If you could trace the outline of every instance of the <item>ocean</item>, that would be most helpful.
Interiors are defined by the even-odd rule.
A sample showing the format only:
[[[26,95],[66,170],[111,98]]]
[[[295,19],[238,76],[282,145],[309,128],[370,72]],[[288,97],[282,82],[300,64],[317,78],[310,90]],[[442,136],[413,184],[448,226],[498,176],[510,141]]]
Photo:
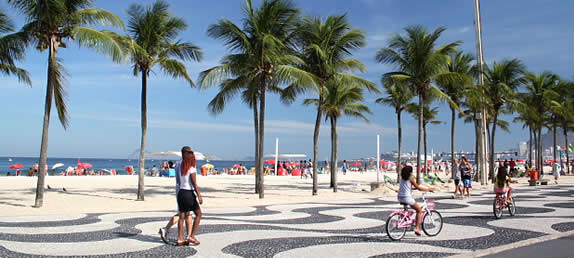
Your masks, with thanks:
[[[103,169],[115,169],[118,174],[122,175],[126,175],[125,168],[128,166],[133,166],[136,172],[138,169],[138,159],[112,159],[90,158],[81,158],[81,163],[89,163],[93,165],[93,169],[96,171]],[[13,176],[17,170],[8,168],[14,164],[21,164],[25,167],[21,169],[22,175],[26,175],[28,169],[33,167],[34,163],[39,162],[39,158],[27,157],[0,157],[0,175],[5,176],[9,171]],[[60,171],[64,170],[69,166],[76,167],[78,163],[78,158],[48,158],[48,164],[49,174],[51,174],[51,169],[54,164],[63,163],[64,166],[56,169],[58,176]],[[255,161],[237,161],[218,160],[208,162],[213,165],[216,169],[221,170],[224,168],[230,168],[235,164],[241,164],[248,168],[255,167]],[[151,169],[155,165],[156,167],[160,167],[164,160],[150,159],[145,161],[145,169]],[[197,160],[197,166],[199,167],[207,163],[205,160]]]

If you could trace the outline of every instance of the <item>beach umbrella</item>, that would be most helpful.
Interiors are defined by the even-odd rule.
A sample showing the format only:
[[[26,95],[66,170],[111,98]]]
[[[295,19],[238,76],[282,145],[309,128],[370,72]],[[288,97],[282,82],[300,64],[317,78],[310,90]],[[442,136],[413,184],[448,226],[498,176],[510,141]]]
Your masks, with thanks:
[[[209,169],[213,169],[215,167],[211,164],[205,164],[201,166],[207,168]]]
[[[358,162],[354,162],[353,164],[352,162],[352,166],[362,166],[362,163]]]
[[[234,168],[239,168],[240,166],[240,164],[235,164],[231,167]]]
[[[267,160],[263,162],[266,164],[270,164],[274,165],[275,164],[275,160]]]
[[[9,167],[11,169],[20,169],[25,167],[24,165],[20,164],[14,164]]]
[[[85,168],[91,168],[94,166],[92,164],[88,163],[82,163],[82,167]]]
[[[173,151],[168,151],[166,152],[157,152],[151,153],[151,155],[158,156],[176,156],[181,158],[181,152]],[[205,155],[199,152],[195,151],[194,150],[194,154],[196,158],[196,160],[204,160],[206,159]]]
[[[52,168],[53,169],[60,168],[58,167],[62,167],[65,165],[62,163],[57,163],[53,165]]]

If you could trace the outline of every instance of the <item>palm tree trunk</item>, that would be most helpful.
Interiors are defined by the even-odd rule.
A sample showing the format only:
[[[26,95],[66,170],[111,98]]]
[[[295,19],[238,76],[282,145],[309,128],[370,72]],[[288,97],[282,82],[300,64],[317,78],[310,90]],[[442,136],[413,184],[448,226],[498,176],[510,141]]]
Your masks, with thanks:
[[[420,173],[421,167],[421,161],[420,157],[421,151],[421,144],[423,129],[423,112],[424,98],[422,93],[419,93],[419,110],[418,129],[417,150],[417,172],[416,174],[417,184],[421,183]]]
[[[255,139],[255,167],[259,169],[259,146],[258,141],[259,143],[258,132],[259,129],[258,124],[258,119],[257,104],[257,100],[255,100],[253,108],[254,121]],[[255,178],[255,193],[258,193],[259,186],[260,182],[259,181],[259,171],[260,170],[256,169]]]
[[[397,183],[400,182],[401,159],[402,147],[402,136],[401,117],[401,111],[398,111],[397,114],[398,137],[398,157],[396,166],[397,178]],[[377,174],[379,171],[379,164],[377,164]]]
[[[481,158],[479,153],[480,137],[481,132],[479,124],[480,123],[479,120],[474,120],[475,126],[475,142],[474,159],[476,164],[479,164]],[[480,181],[482,178],[482,173],[476,173],[477,177],[475,178]]]
[[[453,166],[455,163],[455,128],[456,116],[455,109],[453,108],[451,108],[451,167],[451,174],[452,179],[455,179],[455,171],[452,170]]]
[[[498,111],[496,110],[495,109],[493,120],[491,136],[490,141],[490,158],[489,175],[493,184],[495,181],[494,173],[495,145],[495,135],[497,124],[498,115]]]
[[[331,124],[331,148],[332,146],[331,153],[331,179],[333,186],[333,192],[337,192],[337,154],[338,150],[337,131],[337,122],[336,118],[332,117],[330,118]]]
[[[567,173],[569,174],[571,173],[570,168],[569,155],[568,138],[567,129],[567,125],[563,126],[563,132],[565,140],[565,145],[566,161]]]
[[[317,177],[318,167],[318,141],[319,137],[320,129],[322,114],[321,107],[322,109],[322,94],[319,94],[319,102],[317,108],[317,113],[313,139],[313,168],[312,166],[313,172],[313,178],[312,195],[317,195],[318,189],[318,181]]]
[[[259,177],[259,189],[258,191],[260,200],[264,198],[264,174],[263,170],[264,136],[264,124],[265,106],[266,84],[264,79],[262,82],[260,96],[260,103],[259,116],[260,114],[259,123],[259,155],[258,159],[259,161],[258,165]]]
[[[530,134],[530,141],[528,143],[528,168],[532,168],[532,126],[528,126],[528,131]]]
[[[144,201],[144,179],[145,157],[145,149],[147,137],[147,72],[145,69],[141,71],[142,79],[141,104],[141,128],[142,132],[141,139],[140,151],[138,167],[138,184],[137,201]]]
[[[554,122],[553,125],[553,144],[552,148],[553,152],[553,162],[556,162],[557,158],[556,153],[558,150],[556,148],[557,143],[556,140],[556,123]],[[557,118],[555,117],[553,117],[553,122],[554,120],[555,122]],[[554,166],[553,167],[554,169]]]
[[[50,115],[51,111],[53,94],[54,90],[53,89],[54,85],[51,83],[53,80],[56,58],[54,46],[54,41],[51,39],[49,49],[49,59],[47,75],[47,81],[45,103],[45,107],[43,121],[43,125],[41,145],[39,167],[39,171],[36,190],[35,203],[34,207],[39,208],[43,206],[44,189],[46,172],[47,159],[48,139],[49,133]]]
[[[424,163],[425,173],[427,174],[429,173],[429,169],[427,155],[427,140],[426,123],[423,123],[423,138],[424,156]]]
[[[537,166],[540,171],[540,176],[544,175],[544,167],[542,155],[542,122],[541,120],[538,124],[538,153],[536,153],[537,158],[538,158],[537,162]]]

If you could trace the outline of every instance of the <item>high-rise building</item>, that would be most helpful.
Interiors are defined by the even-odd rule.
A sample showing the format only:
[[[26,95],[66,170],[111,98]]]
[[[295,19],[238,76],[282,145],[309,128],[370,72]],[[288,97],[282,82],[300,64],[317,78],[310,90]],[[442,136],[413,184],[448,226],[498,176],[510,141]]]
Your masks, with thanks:
[[[518,155],[521,156],[526,156],[528,153],[528,146],[527,142],[521,141],[518,145]]]

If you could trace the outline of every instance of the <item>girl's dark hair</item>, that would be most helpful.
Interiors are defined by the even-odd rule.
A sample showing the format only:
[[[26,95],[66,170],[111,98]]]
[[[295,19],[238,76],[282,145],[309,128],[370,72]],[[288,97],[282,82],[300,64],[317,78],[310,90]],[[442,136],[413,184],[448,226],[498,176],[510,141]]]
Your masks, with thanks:
[[[410,166],[406,166],[401,169],[401,178],[404,180],[409,180],[410,177],[413,170],[414,169]]]
[[[463,155],[462,160],[464,160],[466,163],[467,159],[465,156],[464,156]]]
[[[502,183],[506,181],[507,174],[507,170],[506,167],[501,167],[498,169],[497,180],[498,178],[497,182],[500,182],[498,183],[503,185],[499,185],[499,187],[503,187],[505,185]]]

